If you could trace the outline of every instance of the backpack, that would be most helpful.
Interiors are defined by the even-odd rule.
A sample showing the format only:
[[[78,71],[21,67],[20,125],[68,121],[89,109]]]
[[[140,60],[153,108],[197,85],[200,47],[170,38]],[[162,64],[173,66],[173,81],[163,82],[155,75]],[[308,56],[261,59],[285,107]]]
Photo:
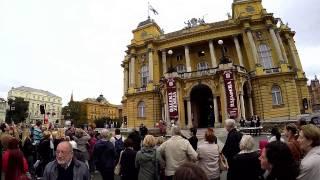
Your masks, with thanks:
[[[115,136],[114,139],[115,137],[115,149],[117,154],[119,155],[120,153],[124,148],[124,143],[122,139],[122,135],[118,140]]]

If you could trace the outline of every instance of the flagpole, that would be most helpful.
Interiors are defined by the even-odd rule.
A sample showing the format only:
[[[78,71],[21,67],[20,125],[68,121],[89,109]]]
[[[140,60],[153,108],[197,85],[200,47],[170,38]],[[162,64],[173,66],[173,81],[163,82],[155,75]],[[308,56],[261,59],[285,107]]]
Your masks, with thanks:
[[[148,19],[150,19],[150,2],[148,0]]]

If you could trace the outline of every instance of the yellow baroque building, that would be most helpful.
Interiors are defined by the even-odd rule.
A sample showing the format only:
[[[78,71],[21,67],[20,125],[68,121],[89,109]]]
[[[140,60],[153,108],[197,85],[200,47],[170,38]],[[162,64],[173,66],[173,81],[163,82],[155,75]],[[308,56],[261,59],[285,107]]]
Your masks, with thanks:
[[[239,121],[240,117],[247,119],[254,115],[258,115],[263,121],[284,120],[296,119],[298,114],[310,112],[310,98],[307,86],[307,81],[295,44],[294,37],[295,33],[278,18],[264,9],[260,0],[234,0],[232,7],[232,15],[227,20],[213,23],[207,23],[202,19],[193,18],[186,23],[186,27],[180,30],[165,34],[157,24],[150,18],[140,23],[137,28],[133,30],[133,38],[122,63],[124,74],[123,116],[129,127],[138,127],[141,123],[153,128],[161,119],[169,123],[175,121],[181,128],[194,127],[207,127],[223,123],[226,118],[233,118]]]
[[[88,123],[93,123],[96,119],[105,118],[109,118],[114,120],[121,119],[122,117],[122,106],[120,105],[115,105],[108,102],[103,96],[104,95],[100,95],[97,99],[91,98],[87,98],[80,102],[81,106],[81,111],[84,112],[85,115]]]

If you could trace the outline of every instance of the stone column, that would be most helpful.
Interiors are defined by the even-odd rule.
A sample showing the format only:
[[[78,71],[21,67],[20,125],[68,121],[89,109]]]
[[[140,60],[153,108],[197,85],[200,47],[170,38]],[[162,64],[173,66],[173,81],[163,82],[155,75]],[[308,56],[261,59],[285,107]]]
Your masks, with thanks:
[[[280,47],[280,45],[277,38],[273,28],[269,28],[269,31],[274,45],[276,52],[279,62],[281,62],[285,59],[283,59]]]
[[[128,69],[126,65],[124,65],[124,94],[126,94],[128,89]]]
[[[187,72],[191,72],[192,71],[190,63],[189,48],[188,46],[185,46],[185,52],[186,64],[186,68]]]
[[[296,50],[293,39],[289,36],[287,36],[287,38],[291,54],[292,57],[296,68],[301,71],[302,70],[302,66],[300,60],[299,62],[298,53],[297,55]]]
[[[150,51],[148,53],[148,57],[149,71],[149,82],[153,82],[153,52],[150,48],[148,51]]]
[[[166,56],[166,50],[163,50],[162,53],[162,65],[163,73],[164,75],[167,71]]]
[[[246,119],[245,108],[244,103],[243,92],[240,93],[240,97],[241,111],[241,116],[245,119]]]
[[[239,43],[238,38],[239,37],[235,36],[233,37],[236,48],[237,54],[239,60],[240,66],[244,67],[242,66],[244,66],[242,53],[241,50]]]
[[[253,107],[252,98],[250,94],[249,96],[249,100],[250,110],[249,108],[250,112],[250,116],[253,116],[254,115],[253,111]]]
[[[134,89],[135,85],[135,57],[131,57],[130,64],[130,69],[129,67],[130,73],[130,87],[133,87]]]
[[[215,96],[213,97],[214,109],[215,123],[214,125],[216,129],[217,127],[217,126],[219,123],[219,115],[218,108],[217,97]]]
[[[188,122],[187,127],[189,128],[193,127],[192,122],[192,118],[191,105],[191,101],[189,97],[187,100],[187,108]]]
[[[249,40],[250,46],[252,52],[253,58],[255,62],[256,65],[259,61],[258,62],[258,57],[257,48],[256,48],[252,34],[250,30],[247,30],[247,36]]]
[[[288,63],[288,60],[284,46],[281,38],[279,32],[276,33],[276,34],[278,41],[280,45],[280,47],[282,51],[282,55],[284,59],[285,63]]]
[[[211,57],[212,68],[218,67],[217,66],[217,60],[215,54],[213,42],[211,39],[209,42],[210,55]]]

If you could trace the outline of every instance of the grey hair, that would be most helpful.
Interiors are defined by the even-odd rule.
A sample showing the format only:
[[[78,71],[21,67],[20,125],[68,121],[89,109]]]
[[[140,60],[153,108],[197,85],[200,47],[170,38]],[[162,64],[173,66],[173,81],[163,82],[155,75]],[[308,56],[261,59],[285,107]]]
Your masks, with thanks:
[[[100,134],[103,139],[110,140],[110,139],[112,135],[109,131],[108,129],[102,129]]]
[[[225,126],[228,127],[234,128],[235,126],[235,120],[233,119],[226,119],[225,122]]]
[[[179,127],[177,126],[173,126],[172,129],[172,135],[181,135],[181,131]]]
[[[254,140],[252,136],[250,135],[243,135],[239,146],[241,150],[249,150],[247,151],[253,150],[254,146]]]

